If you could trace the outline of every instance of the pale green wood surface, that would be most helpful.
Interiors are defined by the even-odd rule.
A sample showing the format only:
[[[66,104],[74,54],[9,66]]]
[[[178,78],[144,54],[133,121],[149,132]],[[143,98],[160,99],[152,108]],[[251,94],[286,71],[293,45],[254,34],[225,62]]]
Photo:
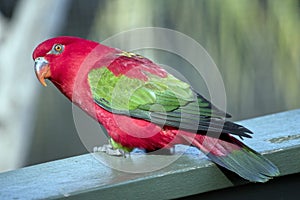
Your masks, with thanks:
[[[233,186],[246,183],[246,182],[234,174],[222,171],[208,160],[194,148],[190,148],[188,151],[172,164],[160,170],[149,173],[127,173],[118,171],[105,166],[91,154],[84,155],[28,167],[0,174],[0,199],[33,199],[56,198],[68,197],[72,199],[166,199],[180,197]],[[255,132],[253,139],[246,139],[243,141],[254,149],[264,154],[278,166],[282,175],[292,174],[300,172],[300,109],[251,119],[239,122]],[[102,158],[108,162],[124,165],[133,163],[139,161],[140,154],[135,154],[128,158],[112,157],[100,154]],[[148,155],[143,157],[145,162],[158,163],[171,159],[177,155]],[[184,148],[180,146],[176,150],[177,154]]]

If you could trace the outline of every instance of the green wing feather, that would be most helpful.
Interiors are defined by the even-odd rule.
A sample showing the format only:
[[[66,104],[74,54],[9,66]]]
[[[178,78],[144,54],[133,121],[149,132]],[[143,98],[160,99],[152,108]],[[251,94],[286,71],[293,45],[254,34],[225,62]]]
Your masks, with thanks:
[[[225,117],[230,117],[230,115],[218,109],[202,96],[194,91],[188,84],[176,78],[170,74],[164,78],[159,77],[148,72],[143,72],[148,76],[148,81],[130,78],[124,75],[115,76],[106,66],[97,69],[93,69],[88,75],[88,79],[93,97],[96,103],[103,108],[113,113],[127,115],[132,117],[144,119],[160,125],[167,125],[180,128],[184,130],[200,132],[209,130],[215,132],[230,133],[245,137],[251,137],[247,134],[252,132],[251,131],[237,124],[224,120]]]
[[[129,78],[124,75],[117,77],[111,71],[105,67],[100,67],[102,68],[92,70],[88,77],[94,99],[100,101],[106,106],[110,107],[111,109],[123,111],[134,110],[138,109],[150,111],[170,111],[176,109],[181,105],[185,105],[189,102],[193,101],[193,94],[186,83],[182,82],[170,75],[166,78],[160,78],[152,74],[148,73],[149,81],[146,82],[138,79]],[[157,104],[162,107],[152,106]]]

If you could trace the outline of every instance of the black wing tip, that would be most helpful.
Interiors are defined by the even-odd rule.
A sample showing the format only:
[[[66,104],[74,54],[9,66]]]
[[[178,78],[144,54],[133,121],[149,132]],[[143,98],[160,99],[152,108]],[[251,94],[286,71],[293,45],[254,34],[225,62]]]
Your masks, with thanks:
[[[253,131],[252,131],[245,127],[240,125],[241,127],[238,129],[242,129],[240,130],[249,134],[254,134]]]
[[[233,116],[231,114],[227,113],[225,115],[226,118],[231,118]]]
[[[248,134],[253,134],[253,132],[247,128],[239,124],[229,121],[225,121],[223,131],[227,133],[240,136],[250,138],[252,138],[252,136]]]

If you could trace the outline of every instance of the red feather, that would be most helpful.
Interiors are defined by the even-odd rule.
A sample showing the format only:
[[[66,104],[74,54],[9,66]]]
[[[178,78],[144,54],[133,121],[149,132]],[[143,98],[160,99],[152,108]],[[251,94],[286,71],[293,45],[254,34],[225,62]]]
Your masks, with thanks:
[[[116,57],[108,67],[109,70],[113,72],[116,76],[122,75],[126,75],[127,77],[134,78],[142,80],[147,81],[148,79],[144,72],[148,72],[152,74],[156,75],[162,78],[166,77],[167,75],[166,71],[159,67],[151,61],[147,59],[139,57],[139,56],[130,57],[122,56],[118,56],[120,57]]]

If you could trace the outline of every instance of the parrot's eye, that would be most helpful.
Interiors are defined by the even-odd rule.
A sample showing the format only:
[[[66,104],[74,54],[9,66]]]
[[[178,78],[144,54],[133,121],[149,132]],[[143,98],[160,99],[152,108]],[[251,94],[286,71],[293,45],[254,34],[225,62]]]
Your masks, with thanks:
[[[64,51],[64,46],[60,44],[55,44],[52,49],[50,53],[54,54],[58,54],[62,53],[63,49]]]

